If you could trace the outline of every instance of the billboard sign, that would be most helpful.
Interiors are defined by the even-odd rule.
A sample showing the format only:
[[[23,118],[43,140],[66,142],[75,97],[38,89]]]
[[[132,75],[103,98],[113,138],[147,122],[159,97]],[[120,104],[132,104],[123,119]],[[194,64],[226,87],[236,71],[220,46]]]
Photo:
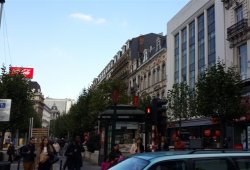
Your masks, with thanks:
[[[10,67],[10,75],[13,75],[21,72],[24,76],[26,78],[32,79],[33,77],[33,75],[34,69],[32,68],[16,67]]]
[[[11,104],[11,99],[0,99],[0,122],[7,121],[9,121],[10,116]]]

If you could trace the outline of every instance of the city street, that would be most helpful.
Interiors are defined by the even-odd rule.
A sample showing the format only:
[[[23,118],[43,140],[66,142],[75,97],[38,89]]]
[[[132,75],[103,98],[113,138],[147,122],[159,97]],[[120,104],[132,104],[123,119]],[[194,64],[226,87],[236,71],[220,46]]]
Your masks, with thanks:
[[[83,165],[81,169],[84,170],[84,169],[93,170],[100,170],[100,166],[94,164],[88,161],[84,160],[83,163]],[[60,170],[60,164],[62,164],[62,167],[64,162],[64,157],[60,157],[60,160],[53,165],[53,170]],[[18,170],[18,161],[17,163],[16,161],[12,163],[11,166],[11,170]],[[22,162],[21,160],[19,170],[23,170],[23,167]]]

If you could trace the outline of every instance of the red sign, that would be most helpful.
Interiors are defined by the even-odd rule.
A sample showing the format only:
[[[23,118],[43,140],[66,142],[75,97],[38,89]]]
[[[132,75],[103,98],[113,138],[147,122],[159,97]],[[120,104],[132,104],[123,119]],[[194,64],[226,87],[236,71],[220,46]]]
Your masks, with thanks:
[[[32,79],[33,77],[33,75],[34,69],[32,68],[16,67],[10,67],[10,75],[13,75],[21,72],[24,76],[26,78]]]

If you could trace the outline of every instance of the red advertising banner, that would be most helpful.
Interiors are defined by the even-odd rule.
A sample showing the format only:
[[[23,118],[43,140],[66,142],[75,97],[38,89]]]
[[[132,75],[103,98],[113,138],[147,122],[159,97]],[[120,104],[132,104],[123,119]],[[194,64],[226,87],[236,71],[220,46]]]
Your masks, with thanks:
[[[15,75],[13,74],[20,73],[21,72],[24,76],[26,78],[32,79],[33,77],[33,75],[34,69],[32,68],[16,67],[10,67],[10,75]]]

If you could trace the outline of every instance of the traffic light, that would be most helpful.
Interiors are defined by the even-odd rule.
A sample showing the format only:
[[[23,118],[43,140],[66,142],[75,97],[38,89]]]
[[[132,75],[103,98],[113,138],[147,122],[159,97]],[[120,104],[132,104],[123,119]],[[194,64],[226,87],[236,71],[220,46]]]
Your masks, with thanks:
[[[145,110],[145,121],[150,122],[151,120],[152,115],[151,110],[151,106],[147,106]]]
[[[163,113],[166,111],[166,107],[164,106],[167,102],[167,101],[162,99],[156,98],[155,97],[152,101],[152,122],[155,126],[156,125],[160,122],[161,122]]]

